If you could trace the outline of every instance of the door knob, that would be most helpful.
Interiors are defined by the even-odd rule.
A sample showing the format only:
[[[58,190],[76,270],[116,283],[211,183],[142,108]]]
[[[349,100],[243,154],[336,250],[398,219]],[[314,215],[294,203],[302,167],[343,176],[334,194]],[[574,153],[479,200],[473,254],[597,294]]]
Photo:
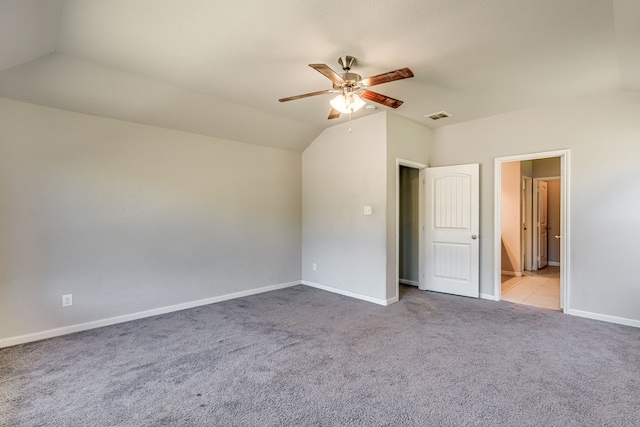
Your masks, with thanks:
[[[556,240],[557,239],[560,239],[562,237],[559,235],[555,235]]]
[[[477,239],[477,235],[474,234],[470,237],[473,239]]]

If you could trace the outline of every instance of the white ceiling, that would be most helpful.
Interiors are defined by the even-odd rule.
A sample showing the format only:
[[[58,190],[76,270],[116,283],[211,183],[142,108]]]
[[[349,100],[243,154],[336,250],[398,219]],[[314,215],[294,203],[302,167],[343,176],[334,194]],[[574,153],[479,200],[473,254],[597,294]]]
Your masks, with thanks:
[[[322,129],[348,119],[328,120],[330,94],[279,104],[278,98],[331,88],[330,81],[307,65],[322,62],[339,71],[338,56],[354,55],[359,60],[353,70],[365,77],[404,67],[411,68],[416,77],[374,87],[375,91],[406,101],[395,113],[433,128],[569,98],[619,89],[640,90],[640,2],[636,0],[377,0],[325,1],[131,0],[0,0],[0,97],[91,114],[251,143],[302,151]],[[453,116],[434,123],[423,115],[446,109]],[[352,115],[356,118],[371,112],[363,110]]]

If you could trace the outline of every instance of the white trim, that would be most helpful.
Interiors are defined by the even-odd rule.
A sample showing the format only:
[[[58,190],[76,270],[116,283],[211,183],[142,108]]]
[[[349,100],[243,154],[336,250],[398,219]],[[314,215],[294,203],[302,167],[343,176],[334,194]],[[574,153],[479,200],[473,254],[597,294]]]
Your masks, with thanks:
[[[554,261],[548,261],[548,265],[551,266],[559,266],[561,265],[560,262]]]
[[[419,172],[419,221],[418,219],[419,227],[419,247],[418,284],[419,289],[424,290],[426,289],[425,276],[425,261],[424,256],[426,248],[425,247],[425,210],[426,206],[425,195],[425,185],[426,169],[424,169]]]
[[[640,328],[640,320],[631,319],[614,316],[607,315],[595,313],[572,309],[568,309],[570,310],[565,310],[566,313],[579,317],[587,318],[606,322],[618,324]]]
[[[516,155],[500,157],[495,159],[501,162],[506,162],[521,161],[541,159],[544,158],[561,157],[567,154],[571,150],[567,149],[557,150],[544,152]]]
[[[387,300],[395,302],[399,300],[399,285],[400,280],[399,273],[399,232],[400,206],[400,166],[408,167],[420,170],[427,168],[428,165],[400,158],[396,158],[395,174],[396,178],[395,192],[396,194],[396,213],[395,217],[396,221],[395,237],[396,243],[396,260],[395,264],[396,292],[395,296]],[[420,274],[422,263],[422,247],[420,243],[421,237],[419,237],[418,253],[419,273]],[[418,198],[419,206],[423,196],[421,184],[420,186]],[[421,218],[421,212],[419,212],[419,218]]]
[[[526,175],[522,175],[521,204],[521,224],[522,222],[521,239],[522,263],[521,265],[522,271],[529,271],[533,270],[533,178]]]
[[[396,158],[396,162],[397,166],[403,166],[412,168],[417,169],[424,169],[428,167],[428,165],[421,163],[403,159],[400,158]]]
[[[561,307],[566,313],[570,308],[570,293],[571,289],[570,282],[570,256],[570,227],[570,184],[571,180],[570,175],[570,151],[566,149],[566,153],[561,158],[561,210],[560,227],[562,234],[560,253],[560,259],[561,301]]]
[[[540,182],[559,181],[562,183],[562,176],[550,176],[548,177],[539,177],[533,178],[532,188],[535,195],[532,199],[533,221],[533,234],[532,238],[533,254],[533,259],[532,270],[539,270],[539,225],[537,220],[539,219],[538,204],[539,189],[538,187]],[[550,265],[549,261],[547,259],[547,265]],[[547,258],[548,256],[548,247],[547,249]]]
[[[500,301],[493,296],[493,295],[481,293],[479,295],[480,300],[481,299],[496,301]]]
[[[380,305],[386,306],[398,301],[400,299],[396,296],[389,299],[381,299],[345,290],[313,282],[303,280],[301,283],[306,286],[312,287],[333,293],[346,296]]]
[[[561,227],[563,238],[561,239],[560,258],[561,270],[560,274],[561,292],[561,306],[564,312],[570,311],[570,298],[571,292],[570,279],[570,259],[568,255],[570,250],[570,149],[501,157],[494,158],[494,278],[494,300],[501,301],[501,212],[502,164],[506,162],[533,160],[545,158],[560,157],[561,179]]]
[[[211,304],[257,294],[290,287],[300,285],[301,281],[295,281],[286,283],[273,285],[200,300],[173,305],[115,317],[57,328],[25,335],[0,339],[0,348],[37,341],[83,331],[126,322],[159,315]]]
[[[519,277],[523,276],[523,274],[522,272],[518,272],[506,270],[501,270],[501,274],[504,275],[514,276]]]
[[[400,279],[397,281],[401,284],[413,286],[418,287],[420,282],[411,280],[404,279]]]
[[[385,303],[380,305],[382,305],[387,306],[391,304],[395,303],[399,301],[399,297],[397,296],[396,296],[388,299],[387,299]]]

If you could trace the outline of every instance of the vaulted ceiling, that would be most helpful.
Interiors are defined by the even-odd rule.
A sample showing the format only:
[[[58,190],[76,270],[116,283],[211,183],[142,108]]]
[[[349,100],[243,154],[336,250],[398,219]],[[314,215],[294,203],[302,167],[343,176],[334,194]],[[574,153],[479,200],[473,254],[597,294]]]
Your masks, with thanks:
[[[322,62],[341,72],[336,58],[351,54],[358,59],[353,70],[365,77],[409,66],[416,77],[376,86],[376,91],[405,101],[396,113],[433,128],[566,99],[620,89],[640,90],[640,3],[636,0],[357,0],[345,1],[253,0],[247,1],[207,0],[0,0],[0,97],[79,112],[279,148],[302,150],[326,127],[350,119],[327,120],[330,94],[281,103],[278,98],[331,88],[330,81],[307,65]],[[445,109],[452,117],[433,122],[423,116]],[[353,114],[353,119],[373,112],[365,109]],[[376,104],[377,111],[388,108]]]

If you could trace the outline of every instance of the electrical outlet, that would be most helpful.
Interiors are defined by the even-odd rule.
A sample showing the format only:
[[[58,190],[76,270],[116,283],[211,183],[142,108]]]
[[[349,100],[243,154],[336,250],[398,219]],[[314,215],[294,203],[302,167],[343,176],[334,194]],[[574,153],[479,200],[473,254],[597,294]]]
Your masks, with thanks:
[[[317,266],[316,263],[313,263],[312,266],[313,271],[316,271],[317,270]]]
[[[65,307],[71,306],[73,305],[72,294],[67,294],[62,296],[62,306]]]

